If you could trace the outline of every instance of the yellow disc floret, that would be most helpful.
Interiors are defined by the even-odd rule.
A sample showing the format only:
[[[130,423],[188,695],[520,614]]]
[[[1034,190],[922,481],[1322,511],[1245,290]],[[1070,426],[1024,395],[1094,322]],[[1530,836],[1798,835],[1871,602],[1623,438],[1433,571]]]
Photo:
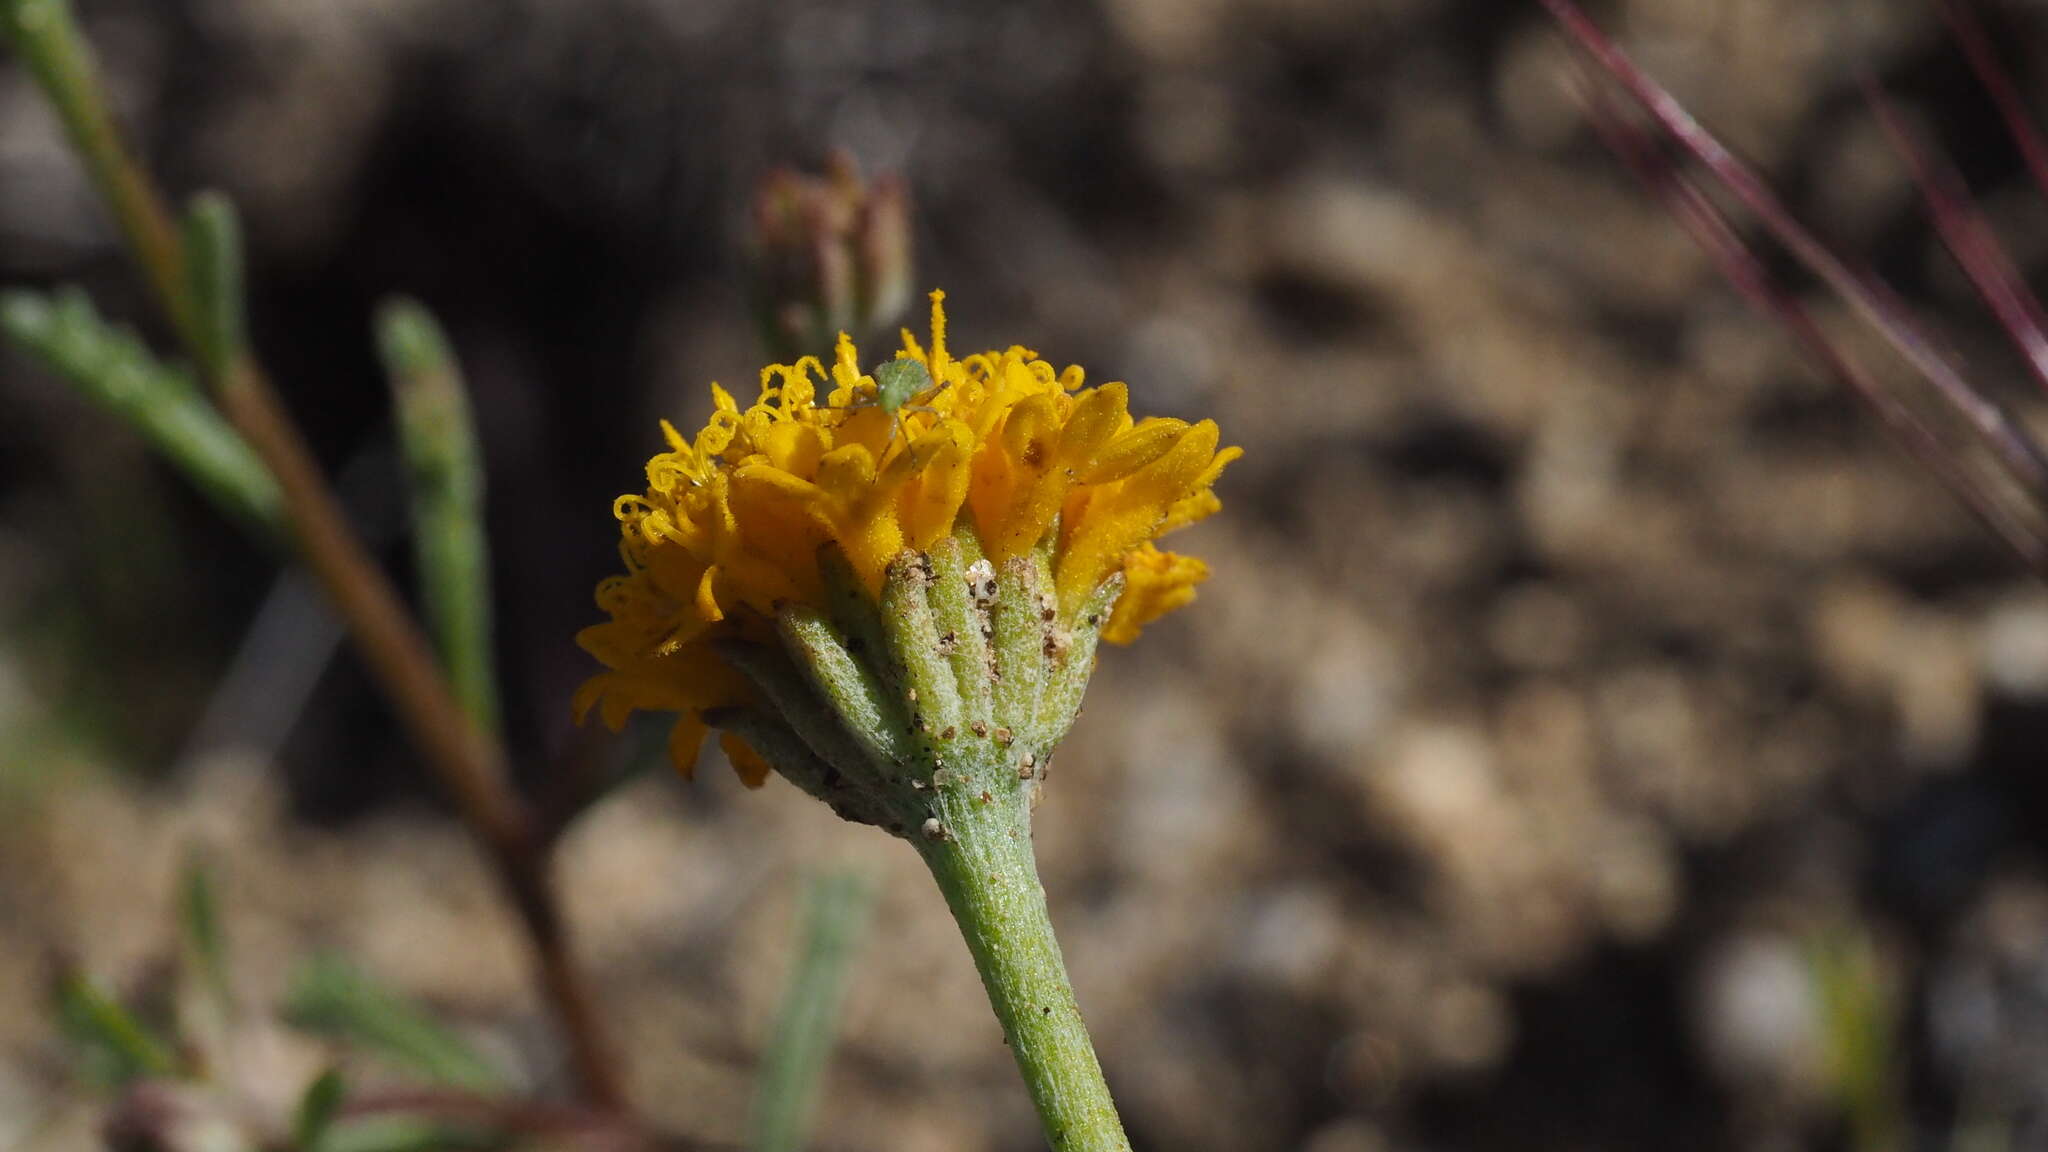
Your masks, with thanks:
[[[993,565],[1029,552],[1057,528],[1052,564],[1059,611],[1071,616],[1107,578],[1122,572],[1127,586],[1102,632],[1105,640],[1128,644],[1145,624],[1190,600],[1207,571],[1199,561],[1156,550],[1153,539],[1218,510],[1211,486],[1239,449],[1220,448],[1216,424],[1160,418],[1133,420],[1121,382],[1086,388],[1078,365],[1059,371],[1022,346],[954,359],[946,349],[943,293],[934,292],[929,350],[905,330],[898,358],[921,361],[934,383],[897,411],[885,411],[850,339],[842,334],[830,370],[813,357],[763,369],[758,400],[743,411],[726,391],[713,384],[714,412],[693,441],[663,422],[670,450],[648,461],[646,493],[616,500],[625,572],[600,583],[596,599],[610,619],[581,631],[577,643],[606,665],[576,696],[579,719],[594,706],[615,730],[635,708],[680,713],[669,747],[679,770],[689,773],[706,730],[703,711],[749,701],[748,682],[716,654],[720,638],[768,638],[775,613],[787,605],[822,602],[821,547],[836,543],[871,594],[879,594],[887,567],[904,549],[925,550],[963,526],[972,529]],[[758,783],[766,766],[729,738],[727,744],[748,783]]]

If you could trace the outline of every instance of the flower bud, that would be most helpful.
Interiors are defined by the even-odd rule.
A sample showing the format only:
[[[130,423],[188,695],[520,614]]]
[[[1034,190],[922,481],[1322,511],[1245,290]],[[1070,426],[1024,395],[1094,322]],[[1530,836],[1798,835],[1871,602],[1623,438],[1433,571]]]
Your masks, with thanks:
[[[754,205],[754,245],[756,306],[767,343],[776,355],[793,361],[804,355],[824,355],[841,331],[861,338],[896,325],[910,303],[912,276],[908,197],[902,179],[890,173],[865,182],[850,156],[834,153],[822,178],[785,169],[776,170],[761,182]]]

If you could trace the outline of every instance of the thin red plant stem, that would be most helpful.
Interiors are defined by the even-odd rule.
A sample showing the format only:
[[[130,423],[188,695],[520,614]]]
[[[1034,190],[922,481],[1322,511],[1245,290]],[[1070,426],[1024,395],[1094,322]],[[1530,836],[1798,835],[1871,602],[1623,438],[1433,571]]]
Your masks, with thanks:
[[[1804,228],[1755,172],[1737,158],[1682,107],[1675,97],[1645,74],[1570,0],[1539,0],[1572,39],[1649,113],[1672,138],[1711,172],[1804,265],[1853,306],[1934,386],[1938,394],[1981,436],[2009,475],[2035,500],[2048,501],[2048,459],[1998,404],[1971,386],[1925,332],[1896,293],[1875,276],[1852,268]]]
[[[1865,97],[1898,151],[1906,160],[1934,222],[1948,248],[2020,350],[2039,384],[2048,391],[2048,324],[2040,304],[2021,279],[1970,194],[1960,174],[1938,149],[1919,140],[1874,80],[1866,75],[1862,79]]]
[[[1863,397],[1873,407],[1886,429],[1912,457],[1930,470],[1992,531],[2034,570],[2048,572],[2048,544],[1972,480],[1929,426],[1829,340],[1804,306],[1778,284],[1709,197],[1674,171],[1650,141],[1607,106],[1597,86],[1588,79],[1582,90],[1596,131],[1631,171],[1656,194],[1718,266],[1725,279],[1758,309],[1778,320],[1794,338],[1828,373]]]
[[[1973,71],[1993,102],[2039,190],[2048,197],[2048,143],[2036,129],[2016,86],[1999,62],[1971,0],[1939,0],[1938,8],[1958,41]]]

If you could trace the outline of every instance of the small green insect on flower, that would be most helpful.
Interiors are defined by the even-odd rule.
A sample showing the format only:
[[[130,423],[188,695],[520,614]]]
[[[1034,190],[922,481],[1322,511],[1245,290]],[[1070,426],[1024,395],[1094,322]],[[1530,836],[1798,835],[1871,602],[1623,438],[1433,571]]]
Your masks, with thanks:
[[[821,409],[847,411],[877,408],[889,416],[895,433],[902,435],[907,443],[912,438],[902,419],[903,412],[924,412],[937,414],[934,408],[910,402],[928,392],[937,392],[945,387],[944,383],[935,383],[926,365],[918,359],[900,358],[881,363],[874,368],[871,375],[875,382],[875,395],[842,406],[818,405]]]
[[[891,417],[898,432],[908,440],[909,434],[902,421],[902,413],[907,410],[932,412],[930,408],[910,403],[913,399],[934,388],[934,383],[926,365],[915,359],[895,359],[877,366],[872,373],[876,382],[875,404]]]
[[[876,382],[877,390],[874,404],[893,416],[899,414],[915,397],[932,388],[934,383],[928,369],[921,361],[906,358],[888,361],[876,367],[872,374]]]

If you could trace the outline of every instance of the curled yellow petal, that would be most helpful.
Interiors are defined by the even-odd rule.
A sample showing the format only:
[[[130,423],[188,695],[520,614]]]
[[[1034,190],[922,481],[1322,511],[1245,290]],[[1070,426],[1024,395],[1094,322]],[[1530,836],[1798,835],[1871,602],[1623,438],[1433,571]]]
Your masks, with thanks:
[[[695,597],[695,604],[698,612],[705,621],[715,623],[724,619],[724,614],[716,599],[716,578],[719,571],[718,566],[713,565],[706,568],[699,582]]]

